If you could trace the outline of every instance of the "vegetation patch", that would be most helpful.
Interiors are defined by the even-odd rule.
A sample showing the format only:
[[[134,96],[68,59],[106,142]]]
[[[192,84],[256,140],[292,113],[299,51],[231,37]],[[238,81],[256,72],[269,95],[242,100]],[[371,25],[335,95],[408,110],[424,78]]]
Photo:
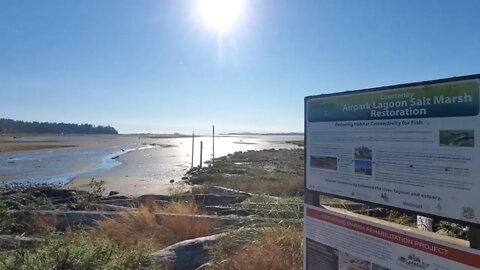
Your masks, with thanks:
[[[213,259],[208,269],[217,270],[248,270],[269,269],[273,270],[296,269],[302,269],[303,265],[303,232],[301,228],[293,227],[272,227],[261,230],[242,230],[232,233],[213,248],[212,249]]]
[[[217,159],[214,165],[204,168],[195,168],[189,171],[191,182],[194,184],[202,184],[206,186],[218,185],[247,192],[263,194],[274,196],[299,196],[303,195],[304,176],[304,155],[302,149],[298,149],[288,150],[284,149],[280,150],[268,149],[270,150],[239,152]]]
[[[162,248],[180,241],[209,235],[213,232],[214,226],[205,220],[196,220],[193,223],[192,219],[186,216],[172,216],[159,222],[155,214],[160,213],[185,214],[199,214],[201,210],[191,203],[187,203],[182,202],[178,203],[171,203],[166,207],[162,208],[153,203],[140,206],[137,211],[124,213],[121,217],[113,219],[108,219],[100,222],[90,230],[93,235],[101,235],[107,237],[117,244],[125,244],[130,245],[139,241],[147,243],[156,248]]]
[[[0,269],[11,270],[43,269],[72,270],[87,270],[102,269],[106,270],[115,269],[154,269],[154,264],[151,256],[152,248],[147,244],[142,242],[138,242],[131,245],[120,245],[105,237],[91,235],[84,231],[80,231],[61,238],[52,238],[46,241],[42,244],[33,248],[27,249],[20,248],[8,253],[0,254]]]

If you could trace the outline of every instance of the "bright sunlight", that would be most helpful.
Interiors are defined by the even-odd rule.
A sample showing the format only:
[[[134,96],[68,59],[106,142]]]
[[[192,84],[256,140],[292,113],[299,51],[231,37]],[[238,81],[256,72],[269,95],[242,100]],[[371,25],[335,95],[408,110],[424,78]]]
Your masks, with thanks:
[[[201,13],[206,22],[208,26],[215,28],[219,33],[223,33],[227,31],[235,22],[239,16],[241,11],[241,0],[199,0],[199,5]]]

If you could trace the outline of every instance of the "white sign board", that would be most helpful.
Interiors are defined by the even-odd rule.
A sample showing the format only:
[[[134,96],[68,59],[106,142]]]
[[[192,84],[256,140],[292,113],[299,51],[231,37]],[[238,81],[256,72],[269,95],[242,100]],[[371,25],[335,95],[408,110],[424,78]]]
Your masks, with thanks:
[[[443,80],[432,83],[407,85],[308,97],[305,99],[306,157],[306,188],[326,194],[366,202],[370,202],[433,216],[444,217],[478,225],[480,214],[480,157],[479,76],[471,76],[466,79]]]
[[[467,270],[480,269],[480,251],[442,241],[408,231],[376,223],[369,220],[306,205],[304,230],[305,236],[305,270],[395,270],[399,269],[412,270]]]

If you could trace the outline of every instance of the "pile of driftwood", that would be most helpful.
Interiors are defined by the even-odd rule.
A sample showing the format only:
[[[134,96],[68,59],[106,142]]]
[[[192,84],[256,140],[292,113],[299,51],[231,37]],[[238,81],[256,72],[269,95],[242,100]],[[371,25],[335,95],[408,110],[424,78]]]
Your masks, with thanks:
[[[219,227],[240,227],[245,224],[276,222],[286,224],[302,224],[303,203],[285,203],[281,198],[271,197],[266,198],[265,202],[249,202],[245,200],[255,195],[244,192],[220,187],[210,187],[201,194],[183,194],[171,196],[161,195],[145,195],[137,197],[118,196],[113,193],[109,196],[96,198],[88,203],[88,207],[79,203],[78,196],[89,196],[80,191],[47,187],[38,187],[25,193],[40,198],[49,203],[39,205],[35,209],[23,210],[22,205],[26,199],[16,197],[16,192],[4,192],[0,197],[0,202],[7,206],[9,214],[19,216],[23,222],[28,222],[40,217],[45,221],[55,225],[57,230],[61,231],[73,226],[91,226],[104,219],[120,217],[126,213],[135,213],[137,206],[154,203],[161,207],[167,205],[173,201],[190,201],[205,209],[207,214],[200,215],[186,214],[155,213],[157,221],[160,225],[165,219],[181,216],[189,219],[194,223],[204,220]],[[158,266],[162,269],[201,269],[209,260],[206,246],[214,244],[224,237],[226,233],[222,233],[204,237],[183,241],[165,248],[152,254]],[[11,235],[0,235],[0,247],[4,249],[30,246],[43,239]],[[366,209],[364,205],[352,203],[343,203],[339,206],[354,211],[375,211],[375,209]]]

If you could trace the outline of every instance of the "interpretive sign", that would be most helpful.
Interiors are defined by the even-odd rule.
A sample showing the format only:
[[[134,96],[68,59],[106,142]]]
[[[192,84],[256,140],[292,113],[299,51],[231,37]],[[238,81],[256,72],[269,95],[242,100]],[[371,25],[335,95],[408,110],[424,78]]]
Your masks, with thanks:
[[[480,268],[480,252],[458,244],[454,244],[435,238],[429,237],[425,231],[423,234],[411,232],[412,228],[404,228],[388,226],[349,214],[313,207],[305,205],[305,252],[304,269],[309,270],[394,270],[398,269],[417,270],[471,270]]]
[[[480,74],[458,78],[419,83],[308,97],[305,99],[306,173],[306,188],[326,194],[365,202],[369,202],[416,212],[429,216],[444,217],[471,224],[478,224],[480,213],[480,140],[479,92]]]

